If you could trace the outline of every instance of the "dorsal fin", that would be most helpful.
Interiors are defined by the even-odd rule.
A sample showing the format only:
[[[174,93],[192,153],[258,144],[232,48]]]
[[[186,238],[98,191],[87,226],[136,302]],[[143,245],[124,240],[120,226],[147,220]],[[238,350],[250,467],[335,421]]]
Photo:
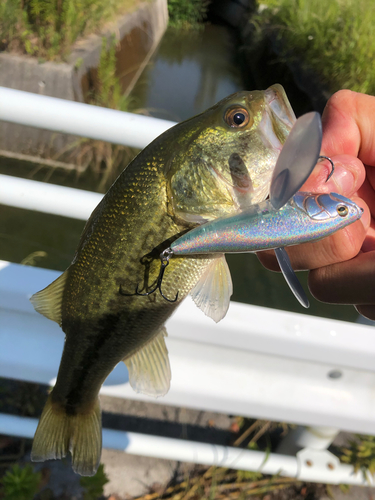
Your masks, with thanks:
[[[218,322],[225,317],[230,303],[230,298],[233,292],[233,286],[229,268],[224,254],[212,260],[198,282],[190,293],[195,303],[206,315],[210,317],[216,322]]]
[[[63,293],[66,281],[68,275],[68,271],[65,272],[44,289],[34,294],[30,299],[36,311],[40,313],[49,319],[56,322],[61,326],[62,319],[61,318],[61,310]]]
[[[123,360],[127,367],[129,372],[129,381],[131,386],[136,392],[145,394],[150,396],[157,397],[165,395],[169,391],[171,377],[171,373],[167,349],[164,338],[167,334],[165,327],[162,327],[157,335],[147,344],[131,356]]]

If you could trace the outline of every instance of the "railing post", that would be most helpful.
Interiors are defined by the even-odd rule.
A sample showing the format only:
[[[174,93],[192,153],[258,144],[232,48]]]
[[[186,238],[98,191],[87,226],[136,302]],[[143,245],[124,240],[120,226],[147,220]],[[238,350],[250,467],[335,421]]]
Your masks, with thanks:
[[[339,430],[335,428],[322,426],[310,427],[299,426],[295,429],[294,429],[282,440],[277,449],[277,453],[288,455],[295,455],[299,450],[307,448],[317,450],[326,450],[332,443],[339,432]]]

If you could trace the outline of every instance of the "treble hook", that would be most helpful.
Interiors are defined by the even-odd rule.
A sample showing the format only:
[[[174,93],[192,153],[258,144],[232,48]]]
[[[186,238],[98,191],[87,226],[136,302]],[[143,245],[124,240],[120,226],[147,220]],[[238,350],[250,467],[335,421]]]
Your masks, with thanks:
[[[144,293],[140,293],[138,290],[138,284],[135,293],[136,295],[145,296],[151,295],[153,293],[158,289],[162,297],[167,301],[173,303],[177,301],[179,292],[177,292],[175,299],[172,300],[167,298],[163,293],[161,289],[161,286],[164,274],[166,268],[169,264],[169,258],[173,255],[173,251],[169,248],[165,250],[160,254],[161,265],[156,285],[151,291]]]
[[[332,167],[332,169],[325,182],[329,182],[328,181],[332,176],[334,172],[334,164],[331,158],[328,157],[323,155],[321,155],[317,158],[320,159],[327,159],[330,163]]]

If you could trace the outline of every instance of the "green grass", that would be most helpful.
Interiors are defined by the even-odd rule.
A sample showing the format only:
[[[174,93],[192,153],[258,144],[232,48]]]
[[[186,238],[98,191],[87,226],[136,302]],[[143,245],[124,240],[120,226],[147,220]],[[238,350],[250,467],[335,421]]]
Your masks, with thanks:
[[[168,0],[169,25],[181,29],[185,29],[198,28],[206,18],[208,7],[212,0]]]
[[[271,33],[275,34],[281,43],[282,56],[285,61],[296,59],[303,65],[315,71],[317,75],[325,87],[332,92],[344,88],[375,95],[375,66],[373,62],[375,55],[375,2],[371,0],[262,0],[262,7],[258,13],[253,16],[251,22],[256,29],[256,33],[258,38],[267,37]]]
[[[0,50],[4,50],[21,53],[26,53],[42,59],[55,60],[64,60],[69,53],[70,47],[79,37],[92,33],[98,33],[103,27],[105,23],[111,20],[118,14],[132,10],[139,0],[0,0]]]

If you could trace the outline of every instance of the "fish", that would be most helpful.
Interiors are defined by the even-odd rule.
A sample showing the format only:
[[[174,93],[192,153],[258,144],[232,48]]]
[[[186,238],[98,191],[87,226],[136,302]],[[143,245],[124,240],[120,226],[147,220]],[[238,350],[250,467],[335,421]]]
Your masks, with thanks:
[[[136,391],[156,397],[166,394],[170,386],[171,374],[166,343],[165,322],[183,300],[201,281],[202,275],[211,274],[221,306],[211,311],[215,318],[225,315],[232,292],[231,277],[223,254],[194,258],[179,257],[171,260],[163,284],[168,300],[157,294],[151,294],[159,275],[159,254],[171,245],[172,241],[197,225],[247,208],[265,199],[268,193],[273,170],[281,149],[296,119],[283,87],[277,84],[264,91],[244,91],[229,96],[204,112],[169,129],[147,146],[123,171],[95,209],[85,226],[71,265],[57,280],[32,296],[31,301],[37,311],[60,325],[65,334],[65,342],[56,382],[45,404],[34,438],[31,457],[34,462],[61,458],[71,453],[73,471],[86,477],[95,474],[101,457],[101,413],[98,395],[102,384],[114,367],[123,360],[128,369],[130,386]]]

